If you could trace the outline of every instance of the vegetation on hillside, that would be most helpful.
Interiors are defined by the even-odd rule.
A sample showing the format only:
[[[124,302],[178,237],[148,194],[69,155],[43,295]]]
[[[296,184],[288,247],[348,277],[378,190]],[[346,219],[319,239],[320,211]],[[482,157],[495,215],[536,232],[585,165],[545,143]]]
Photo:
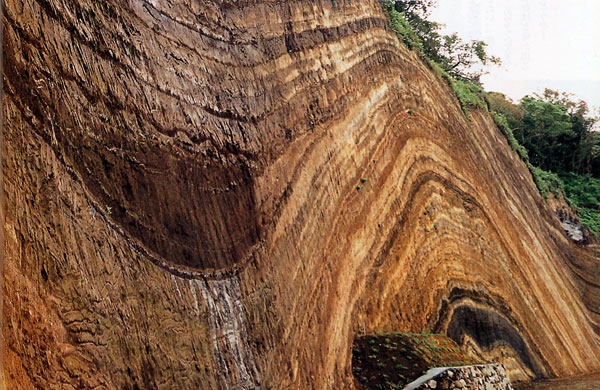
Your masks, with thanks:
[[[600,220],[599,216],[600,204],[600,180],[589,174],[584,175],[580,175],[570,172],[562,175],[561,180],[564,193],[568,201],[575,210],[584,226],[588,227],[591,231],[597,235],[600,233]]]
[[[498,66],[501,62],[499,58],[488,55],[486,50],[487,44],[481,41],[464,42],[457,34],[445,35],[440,34],[442,25],[428,20],[431,8],[436,4],[435,0],[382,0],[384,13],[388,16],[392,28],[403,42],[411,49],[416,50],[432,68],[438,72],[448,83],[455,93],[466,116],[469,117],[468,108],[485,108],[487,104],[479,81],[481,76],[486,73],[485,66],[494,64]]]
[[[502,63],[498,57],[488,55],[486,50],[487,46],[485,42],[478,40],[466,42],[455,33],[448,35],[442,35],[440,31],[443,25],[429,20],[430,12],[435,5],[435,0],[399,0],[393,1],[389,0],[383,2],[385,12],[389,15],[394,28],[411,48],[416,47],[422,54],[436,63],[448,74],[456,80],[469,81],[478,84],[480,78],[485,72],[483,66]]]
[[[546,89],[542,95],[524,97],[518,105],[496,94],[492,98],[488,98],[490,109],[494,110],[496,121],[509,128],[513,136],[507,135],[509,142],[529,166],[541,194],[545,197],[551,192],[557,195],[561,192],[578,215],[582,223],[595,234],[600,233],[600,134],[593,129],[598,118],[590,118],[587,105],[582,101],[573,101],[569,95]]]
[[[526,96],[517,105],[499,93],[483,91],[479,79],[484,73],[485,65],[500,64],[500,59],[487,54],[485,41],[464,42],[457,34],[445,35],[440,34],[442,25],[428,20],[431,10],[436,5],[436,0],[382,0],[384,12],[388,15],[393,29],[408,47],[415,50],[448,82],[457,97],[466,116],[470,118],[468,109],[480,109],[489,110],[499,128],[507,138],[509,144],[527,165],[541,194],[546,198],[550,192],[558,196],[560,191],[578,214],[583,224],[596,234],[600,233],[600,132],[593,130],[599,118],[592,118],[586,103],[580,100],[575,102],[570,95],[547,89],[540,95]]]

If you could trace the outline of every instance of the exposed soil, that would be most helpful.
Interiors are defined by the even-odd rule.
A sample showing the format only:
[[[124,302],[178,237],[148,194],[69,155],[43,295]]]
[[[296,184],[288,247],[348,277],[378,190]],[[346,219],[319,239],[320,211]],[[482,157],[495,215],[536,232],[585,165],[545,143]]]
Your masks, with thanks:
[[[359,383],[358,387],[365,389],[400,389],[425,373],[429,368],[448,366],[458,366],[476,364],[481,363],[468,355],[455,342],[443,335],[429,334],[412,334],[393,333],[382,335],[369,335],[356,338],[353,347],[353,373]]]

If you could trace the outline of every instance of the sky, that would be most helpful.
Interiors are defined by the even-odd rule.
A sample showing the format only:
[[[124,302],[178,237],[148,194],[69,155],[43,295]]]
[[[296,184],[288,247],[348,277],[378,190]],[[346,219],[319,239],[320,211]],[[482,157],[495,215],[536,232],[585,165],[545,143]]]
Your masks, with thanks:
[[[576,98],[583,100],[600,115],[600,37],[600,0],[437,0],[438,6],[433,10],[430,20],[445,24],[444,33],[458,32],[459,36],[466,40],[484,40],[488,45],[488,54],[500,57],[503,63],[501,67],[489,67],[490,74],[483,76],[481,80],[486,90],[502,92],[515,101],[526,95],[541,92],[546,87],[574,94]]]

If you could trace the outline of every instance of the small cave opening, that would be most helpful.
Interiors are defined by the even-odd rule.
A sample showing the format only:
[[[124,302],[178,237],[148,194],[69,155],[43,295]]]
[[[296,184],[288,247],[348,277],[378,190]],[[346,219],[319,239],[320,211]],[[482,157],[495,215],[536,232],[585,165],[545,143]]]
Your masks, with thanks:
[[[507,346],[516,352],[525,366],[527,367],[538,377],[544,376],[544,371],[537,359],[531,351],[520,333],[508,320],[498,313],[490,309],[460,305],[454,309],[446,331],[447,335],[459,345],[463,344],[465,335],[468,335],[478,346],[481,350],[489,351],[498,346],[502,345]]]

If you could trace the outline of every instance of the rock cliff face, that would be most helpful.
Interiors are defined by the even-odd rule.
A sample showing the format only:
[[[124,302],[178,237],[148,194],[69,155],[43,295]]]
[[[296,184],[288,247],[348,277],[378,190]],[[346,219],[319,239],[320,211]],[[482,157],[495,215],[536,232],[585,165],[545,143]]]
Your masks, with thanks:
[[[310,389],[353,388],[350,347],[355,333],[382,330],[445,332],[485,359],[504,362],[512,379],[572,375],[600,370],[600,290],[592,272],[599,270],[597,258],[571,243],[537,192],[529,174],[486,113],[476,112],[467,120],[446,84],[393,36],[377,1],[128,0],[13,0],[4,4],[3,189],[3,386],[12,389],[252,389]]]

